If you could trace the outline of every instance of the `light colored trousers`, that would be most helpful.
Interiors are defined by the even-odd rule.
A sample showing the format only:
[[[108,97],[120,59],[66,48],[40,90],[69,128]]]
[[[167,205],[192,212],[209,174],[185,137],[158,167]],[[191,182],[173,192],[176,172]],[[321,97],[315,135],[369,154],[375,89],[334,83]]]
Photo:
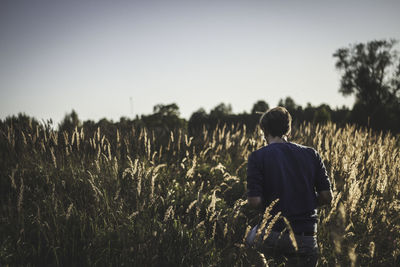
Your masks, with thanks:
[[[258,224],[249,233],[246,239],[247,244],[258,250],[267,256],[273,257],[277,261],[285,261],[286,265],[284,266],[316,266],[318,255],[318,248],[316,236],[294,235],[297,243],[298,249],[296,252],[288,233],[282,232],[284,233],[272,231],[266,239],[262,242],[262,235],[255,242],[256,233],[258,229]]]

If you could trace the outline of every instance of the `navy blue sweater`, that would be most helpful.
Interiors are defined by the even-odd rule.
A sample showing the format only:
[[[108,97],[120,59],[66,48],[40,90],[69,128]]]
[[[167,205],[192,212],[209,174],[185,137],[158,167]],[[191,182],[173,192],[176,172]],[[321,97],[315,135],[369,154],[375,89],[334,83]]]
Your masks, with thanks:
[[[267,206],[274,200],[278,198],[279,200],[272,211],[273,216],[279,211],[289,220],[294,232],[315,232],[317,228],[317,197],[316,192],[330,190],[331,185],[323,162],[316,150],[312,148],[293,143],[287,142],[285,143],[275,143],[271,144],[251,153],[248,159],[247,180],[248,196],[251,197],[259,196],[263,198]],[[272,230],[281,231],[285,226],[283,220],[279,220]]]

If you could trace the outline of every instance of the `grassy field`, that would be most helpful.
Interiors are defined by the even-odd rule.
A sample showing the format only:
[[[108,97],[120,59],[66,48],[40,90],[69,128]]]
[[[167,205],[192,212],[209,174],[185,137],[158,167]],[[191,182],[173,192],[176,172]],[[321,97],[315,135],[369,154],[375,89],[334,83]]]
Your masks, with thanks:
[[[0,131],[0,266],[248,266],[263,258],[244,246],[243,239],[249,229],[259,219],[246,205],[246,162],[250,152],[264,145],[259,132],[249,137],[242,127],[222,127],[209,131],[205,130],[194,138],[186,135],[183,130],[172,132],[166,136],[144,130],[114,131],[105,135],[101,129],[91,133],[82,129],[59,133],[47,127],[26,127],[22,130],[11,124]],[[321,209],[318,237],[321,256],[319,266],[400,266],[400,161],[399,144],[394,136],[377,134],[350,126],[340,130],[333,124],[313,127],[305,125],[293,130],[292,141],[315,147],[324,160],[334,188],[334,200],[331,208]]]

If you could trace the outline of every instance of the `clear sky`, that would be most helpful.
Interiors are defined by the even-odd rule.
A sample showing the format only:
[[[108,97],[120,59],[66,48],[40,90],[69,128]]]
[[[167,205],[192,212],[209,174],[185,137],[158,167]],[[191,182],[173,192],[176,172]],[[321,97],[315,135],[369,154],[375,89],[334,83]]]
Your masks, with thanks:
[[[332,55],[336,49],[358,42],[366,42],[374,39],[391,38],[400,39],[400,1],[379,0],[335,1],[242,0],[184,1],[153,0],[133,1],[112,1],[0,0],[0,118],[21,112],[40,119],[52,119],[57,122],[74,108],[82,120],[105,118],[117,120],[122,116],[128,117],[151,113],[153,106],[159,103],[168,104],[174,102],[180,107],[181,115],[187,118],[196,110],[203,106],[207,111],[222,102],[231,104],[235,113],[251,110],[252,105],[258,100],[264,100],[272,106],[276,105],[279,99],[290,95],[298,104],[305,105],[308,101],[315,106],[325,102],[333,107],[345,105],[351,107],[354,101],[353,97],[345,98],[338,93],[340,77],[334,66],[335,61]],[[130,97],[133,103],[133,113],[131,112]]]

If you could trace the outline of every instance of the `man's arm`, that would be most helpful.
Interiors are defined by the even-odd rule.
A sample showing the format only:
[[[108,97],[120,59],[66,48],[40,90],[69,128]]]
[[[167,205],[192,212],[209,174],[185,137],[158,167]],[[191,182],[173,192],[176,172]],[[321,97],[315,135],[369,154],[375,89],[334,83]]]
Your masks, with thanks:
[[[318,206],[330,205],[332,200],[332,192],[331,190],[327,190],[325,191],[321,191],[317,193],[317,202]]]
[[[253,153],[249,156],[248,160],[247,173],[247,198],[249,206],[257,210],[262,209],[264,205],[264,201],[262,196],[263,194],[263,175],[258,168],[256,163],[255,154]]]
[[[316,181],[315,188],[317,192],[317,205],[319,206],[330,205],[330,204],[332,200],[332,193],[330,180],[327,173],[325,166],[321,158],[317,152],[315,151],[316,158],[317,160]]]

